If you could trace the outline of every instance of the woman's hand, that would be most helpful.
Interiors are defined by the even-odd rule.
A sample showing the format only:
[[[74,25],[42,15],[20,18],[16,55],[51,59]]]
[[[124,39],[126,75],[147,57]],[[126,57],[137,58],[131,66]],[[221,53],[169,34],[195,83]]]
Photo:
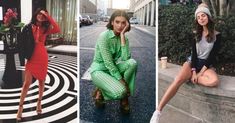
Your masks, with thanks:
[[[197,75],[195,71],[193,71],[193,76],[192,74],[191,81],[195,84],[197,84],[198,80],[198,79]]]
[[[120,81],[125,87],[127,92],[127,96],[130,96],[130,90],[128,86],[128,85],[124,79],[121,79]]]
[[[204,74],[201,72],[200,71],[197,75],[197,79],[198,78]]]
[[[42,10],[39,12],[44,15],[46,17],[48,17],[48,13],[46,11]]]
[[[197,75],[197,77],[203,76],[203,74],[206,70],[208,68],[204,65],[200,71]]]
[[[128,21],[126,21],[126,25],[120,34],[121,38],[121,44],[123,47],[126,43],[125,38],[125,34],[124,36],[125,33],[128,29],[130,25],[129,25]]]
[[[129,21],[126,21],[126,25],[122,31],[121,34],[125,34],[125,31],[126,33],[130,25],[128,22]]]

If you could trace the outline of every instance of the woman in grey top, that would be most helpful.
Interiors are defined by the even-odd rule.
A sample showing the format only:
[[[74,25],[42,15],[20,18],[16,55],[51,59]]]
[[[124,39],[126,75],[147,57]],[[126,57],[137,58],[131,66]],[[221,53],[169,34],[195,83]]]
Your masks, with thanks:
[[[214,22],[212,21],[211,14],[206,4],[202,3],[203,4],[200,4],[196,10],[195,14],[196,30],[196,34],[195,39],[192,44],[192,55],[188,59],[183,65],[179,73],[176,77],[163,96],[158,106],[151,119],[150,123],[158,123],[161,112],[163,108],[168,102],[176,93],[179,87],[185,82],[190,79],[195,84],[199,84],[201,85],[210,87],[217,86],[219,81],[218,77],[216,73],[213,69],[209,68],[215,63],[215,56],[216,56],[220,46],[220,40],[221,34],[214,30]]]

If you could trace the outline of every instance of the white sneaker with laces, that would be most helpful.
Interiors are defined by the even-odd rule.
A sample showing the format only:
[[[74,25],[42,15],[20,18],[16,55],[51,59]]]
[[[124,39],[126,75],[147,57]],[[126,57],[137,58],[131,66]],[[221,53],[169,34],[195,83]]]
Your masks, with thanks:
[[[159,123],[159,119],[161,114],[161,112],[157,110],[156,109],[152,116],[150,122],[151,123]]]

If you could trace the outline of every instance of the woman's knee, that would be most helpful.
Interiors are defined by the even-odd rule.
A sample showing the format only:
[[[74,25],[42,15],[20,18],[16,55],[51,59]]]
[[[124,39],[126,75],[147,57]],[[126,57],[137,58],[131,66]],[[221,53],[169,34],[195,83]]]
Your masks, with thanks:
[[[212,87],[217,86],[219,83],[219,79],[217,75],[213,70],[209,69],[206,71],[205,70],[205,75],[204,76],[205,80],[209,80],[207,82],[207,86]]]
[[[96,71],[91,73],[90,72],[91,78],[92,81],[97,80],[98,76],[98,72]]]
[[[212,87],[214,87],[218,85],[219,83],[219,79],[217,78],[212,79],[210,82],[209,82],[207,86]]]

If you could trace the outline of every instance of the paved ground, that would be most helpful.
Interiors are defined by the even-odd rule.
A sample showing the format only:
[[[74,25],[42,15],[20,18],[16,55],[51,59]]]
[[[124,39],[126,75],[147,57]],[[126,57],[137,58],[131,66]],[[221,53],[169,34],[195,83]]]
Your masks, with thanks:
[[[106,23],[100,23],[89,26],[85,26],[80,29],[80,90],[80,122],[83,123],[91,123],[89,122],[98,123],[148,123],[155,108],[155,54],[155,35],[146,32],[141,30],[141,28],[137,29],[138,28],[133,27],[131,31],[127,33],[128,37],[129,37],[130,45],[132,53],[132,57],[137,60],[138,66],[135,95],[130,98],[131,113],[127,116],[121,114],[119,110],[119,101],[108,101],[104,110],[100,110],[95,108],[91,95],[92,91],[94,90],[94,86],[90,80],[85,80],[81,79],[81,78],[87,70],[91,64],[94,53],[94,49],[96,40],[99,34],[106,29],[105,26]],[[155,31],[153,26],[151,29]]]

